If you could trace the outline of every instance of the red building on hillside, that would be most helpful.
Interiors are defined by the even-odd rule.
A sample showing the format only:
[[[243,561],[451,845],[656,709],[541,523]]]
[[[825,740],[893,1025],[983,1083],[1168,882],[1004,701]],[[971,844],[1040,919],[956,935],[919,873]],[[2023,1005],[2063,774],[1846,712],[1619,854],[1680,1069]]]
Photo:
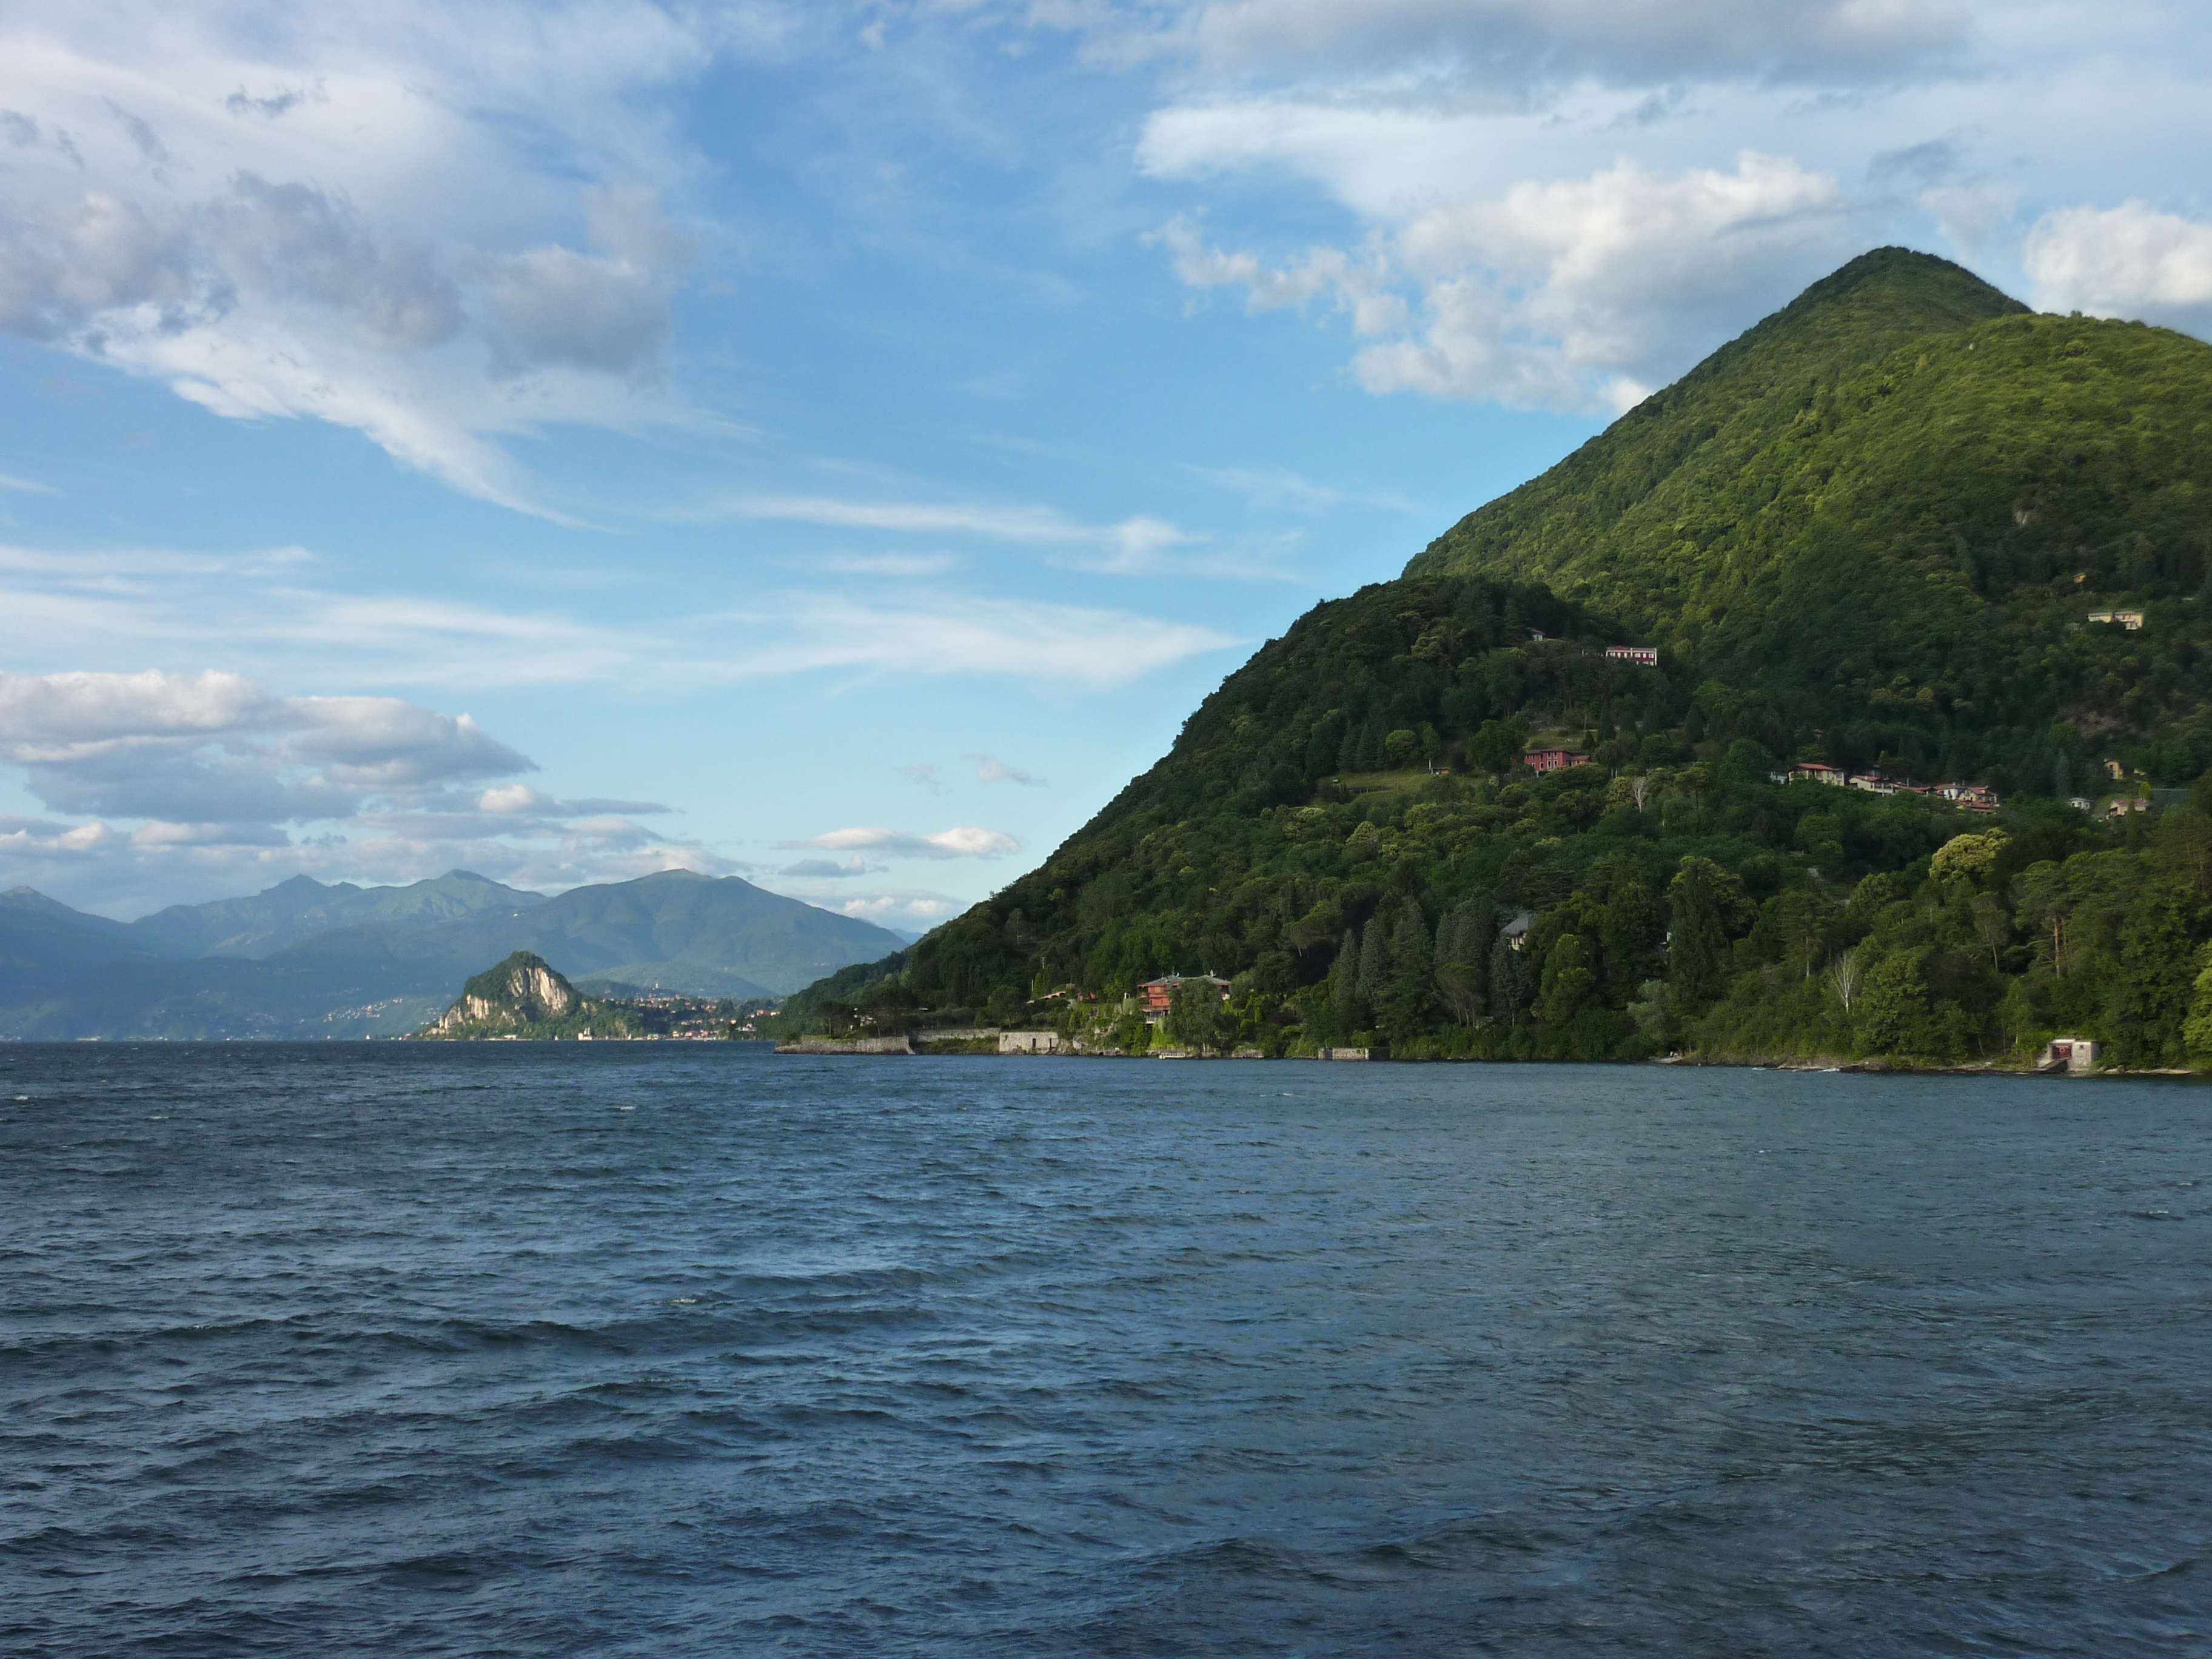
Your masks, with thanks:
[[[1589,763],[1589,757],[1560,748],[1530,749],[1524,752],[1522,762],[1540,775],[1551,771]]]
[[[1164,1013],[1170,1008],[1176,989],[1185,983],[1211,985],[1223,1000],[1228,996],[1228,981],[1209,975],[1189,976],[1172,975],[1143,983],[1137,993],[1142,1000],[1143,1011],[1148,1014]]]

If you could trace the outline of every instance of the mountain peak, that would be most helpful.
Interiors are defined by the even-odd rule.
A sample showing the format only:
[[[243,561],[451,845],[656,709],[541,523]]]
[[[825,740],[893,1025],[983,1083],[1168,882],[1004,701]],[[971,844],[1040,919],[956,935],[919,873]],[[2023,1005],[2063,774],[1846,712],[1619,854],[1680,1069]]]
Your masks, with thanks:
[[[1408,562],[1405,574],[1472,574],[1540,580],[1636,615],[1644,595],[1631,595],[1610,577],[1619,531],[1638,514],[1680,516],[1707,492],[1705,475],[1730,471],[1753,451],[1774,451],[1798,422],[1832,406],[1839,386],[1909,347],[1956,341],[1966,331],[2006,317],[2030,317],[2029,309],[1950,260],[1900,247],[1881,247],[1858,256],[1721,348],[1542,475],[1469,514]]]
[[[1953,331],[2029,308],[1954,262],[1906,248],[1886,246],[1858,256],[1806,289],[1795,299],[1711,355],[1668,390],[1690,387],[1706,378],[1727,377],[1731,394],[1740,397],[1754,387],[1734,383],[1740,363],[1763,382],[1811,372],[1828,374],[1880,358],[1916,336]]]
[[[1778,315],[1832,303],[1863,291],[1875,295],[1882,304],[1927,313],[1960,307],[1978,313],[1972,319],[2027,308],[1963,266],[1943,258],[1898,246],[1886,246],[1863,253],[1808,287]]]

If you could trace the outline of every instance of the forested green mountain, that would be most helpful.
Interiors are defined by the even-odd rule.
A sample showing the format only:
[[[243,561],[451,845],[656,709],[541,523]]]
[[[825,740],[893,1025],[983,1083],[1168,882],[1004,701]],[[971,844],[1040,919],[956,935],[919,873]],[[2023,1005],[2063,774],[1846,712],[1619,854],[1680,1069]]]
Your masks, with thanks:
[[[1544,476],[1471,514],[1412,561],[1407,572],[1535,580],[1605,610],[1676,658],[1693,658],[1734,723],[1776,748],[1808,745],[1841,763],[1867,766],[1885,755],[1924,774],[1984,775],[2007,790],[2074,793],[2081,765],[2113,744],[2164,782],[2185,782],[2212,763],[2197,656],[2212,641],[2212,600],[2201,599],[2212,556],[2212,345],[2142,324],[2034,315],[1946,261],[1887,248],[1856,259],[1629,414]],[[2085,617],[2112,608],[2145,609],[2153,624],[2136,635]]]
[[[793,999],[801,1020],[826,1003],[961,1008],[1106,1027],[1130,986],[1169,969],[1235,975],[1228,1016],[1182,1040],[1289,1049],[1388,1040],[1400,1054],[1625,1058],[1664,1052],[2017,1061],[2058,1030],[2101,1037],[2121,1064],[2165,1066],[2212,1060],[2212,975],[2195,991],[2212,927],[2212,819],[2187,789],[2212,763],[2204,583],[2212,543],[2212,347],[2137,325],[2036,316],[1945,261],[1887,249],[1852,262],[1543,476],[1463,520],[1392,581],[1316,607],[1206,698],[1168,754],[1036,869],[902,954]],[[1795,758],[1998,786],[2009,799],[1994,818],[1923,797],[1776,781]],[[1518,760],[1531,738],[1586,752],[1591,763],[1537,776]],[[1605,644],[1658,644],[1659,667],[1606,659]],[[2140,611],[2141,630],[2090,617]],[[2112,795],[2150,810],[2110,817]]]

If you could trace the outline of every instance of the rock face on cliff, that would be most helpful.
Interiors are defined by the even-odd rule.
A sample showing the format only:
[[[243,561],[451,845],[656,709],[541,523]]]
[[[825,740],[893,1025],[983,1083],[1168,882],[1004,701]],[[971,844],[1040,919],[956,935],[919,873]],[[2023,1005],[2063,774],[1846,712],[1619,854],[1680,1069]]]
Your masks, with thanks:
[[[417,1038],[435,1040],[625,1038],[643,1034],[633,1013],[585,997],[540,957],[527,951],[518,951],[465,982],[459,997],[433,1023],[415,1034]]]

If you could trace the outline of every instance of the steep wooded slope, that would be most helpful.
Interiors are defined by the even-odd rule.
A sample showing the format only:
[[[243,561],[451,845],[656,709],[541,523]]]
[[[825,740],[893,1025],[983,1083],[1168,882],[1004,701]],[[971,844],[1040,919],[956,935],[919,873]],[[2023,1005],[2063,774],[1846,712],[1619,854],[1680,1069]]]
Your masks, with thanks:
[[[1695,657],[1715,696],[1766,714],[1762,732],[1771,748],[1820,739],[1838,762],[1868,765],[1881,755],[1934,773],[1987,775],[2009,789],[2069,789],[2053,768],[2073,741],[2057,725],[2095,739],[2123,733],[2142,763],[2179,781],[2212,763],[2197,659],[2212,635],[2201,598],[2212,555],[2212,345],[2138,324],[2033,315],[1945,261],[1891,248],[1862,257],[1719,352],[1547,473],[1470,514],[1410,562],[1407,572],[1540,580],[1612,613],[1675,655]],[[2145,611],[2149,626],[2133,638],[2087,617],[2114,608]]]

